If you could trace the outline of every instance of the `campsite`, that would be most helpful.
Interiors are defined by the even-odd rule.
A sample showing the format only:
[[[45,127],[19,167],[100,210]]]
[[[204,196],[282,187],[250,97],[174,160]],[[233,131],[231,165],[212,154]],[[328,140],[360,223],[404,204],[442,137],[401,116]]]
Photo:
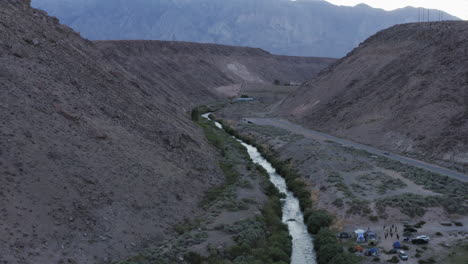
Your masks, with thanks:
[[[454,231],[454,229],[447,228],[455,225],[440,225],[443,230],[448,233],[449,238],[444,238],[442,232],[436,232],[434,239],[426,235],[422,235],[419,229],[423,230],[424,222],[419,222],[413,225],[406,224],[385,226],[376,233],[368,227],[365,231],[362,227],[350,232],[343,231],[337,234],[337,236],[344,247],[350,252],[363,258],[363,263],[374,263],[378,262],[391,263],[397,263],[401,262],[410,263],[437,263],[433,257],[425,258],[421,257],[428,252],[453,251],[449,254],[455,255],[467,252],[466,244],[468,233],[465,231]],[[460,246],[461,251],[457,251]],[[449,240],[453,242],[445,242]]]

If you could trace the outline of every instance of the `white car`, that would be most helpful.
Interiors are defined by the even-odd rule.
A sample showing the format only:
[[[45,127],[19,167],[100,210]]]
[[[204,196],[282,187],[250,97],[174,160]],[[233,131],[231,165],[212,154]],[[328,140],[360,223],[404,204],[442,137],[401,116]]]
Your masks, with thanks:
[[[423,235],[419,236],[417,236],[416,239],[421,239],[422,240],[429,241],[430,239],[430,237]]]
[[[404,251],[399,251],[398,254],[401,260],[408,260],[408,257]]]

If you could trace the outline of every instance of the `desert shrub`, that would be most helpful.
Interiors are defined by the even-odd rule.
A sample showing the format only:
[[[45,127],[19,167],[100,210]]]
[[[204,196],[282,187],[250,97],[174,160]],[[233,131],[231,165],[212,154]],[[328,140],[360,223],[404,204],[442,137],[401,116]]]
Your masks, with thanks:
[[[245,94],[243,94],[239,97],[242,98],[249,98],[249,96]]]
[[[372,211],[369,206],[369,201],[364,200],[355,198],[353,199],[350,200],[352,201],[347,202],[349,209],[345,212],[349,214],[366,215],[370,214]]]
[[[335,199],[332,203],[333,205],[339,208],[343,207],[344,204],[343,199],[339,198]]]
[[[458,227],[463,226],[463,223],[461,222],[453,221],[453,222],[455,226],[460,226]]]
[[[216,186],[205,192],[205,193],[200,203],[200,206],[204,207],[208,206],[222,197],[225,192],[232,184],[236,183],[240,176],[238,172],[234,169],[232,164],[225,162],[220,162],[219,165],[223,172],[225,176],[225,181],[223,184]]]
[[[202,264],[204,260],[204,258],[198,254],[194,252],[188,252],[186,255],[185,253],[184,260],[187,262],[191,264]]]
[[[421,221],[417,223],[414,227],[416,228],[420,228],[425,224],[427,223],[425,221]]]
[[[435,259],[432,257],[426,260],[418,260],[418,263],[421,264],[432,264],[436,263]]]
[[[174,231],[175,231],[179,234],[183,234],[187,232],[200,226],[201,221],[198,219],[191,220],[185,219],[183,222],[179,223],[174,226]]]
[[[426,170],[407,165],[397,161],[391,160],[385,157],[379,157],[377,160],[379,166],[396,171],[401,172],[404,177],[409,179],[419,185],[423,185],[425,188],[435,192],[461,198],[466,199],[468,198],[468,194],[466,191],[468,188],[468,182],[462,182],[458,180],[452,178],[427,171]]]
[[[379,219],[379,217],[374,215],[370,215],[372,216],[369,216],[369,220],[373,222],[377,222]]]
[[[276,79],[275,79],[273,83],[275,85],[280,85],[280,81]]]
[[[400,208],[401,212],[411,217],[419,216],[423,216],[426,212],[425,208],[431,207],[435,207],[440,205],[439,197],[435,196],[426,196],[410,193],[379,199],[376,203],[376,205],[379,211],[380,211],[387,206],[389,207]]]
[[[392,263],[399,263],[400,262],[398,258],[399,257],[394,256],[390,259],[386,261]]]

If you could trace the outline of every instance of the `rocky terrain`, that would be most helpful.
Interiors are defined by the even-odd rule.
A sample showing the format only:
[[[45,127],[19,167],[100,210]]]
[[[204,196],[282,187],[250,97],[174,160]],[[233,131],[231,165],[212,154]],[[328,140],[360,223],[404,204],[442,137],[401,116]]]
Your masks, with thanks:
[[[468,22],[440,22],[438,23],[407,24],[392,27],[371,37],[348,55],[324,71],[284,101],[277,111],[278,114],[300,123],[308,127],[385,149],[424,159],[437,160],[443,165],[465,171],[468,163],[467,141],[468,137],[468,76],[466,70],[468,66],[468,49],[466,42],[468,35]]]
[[[205,63],[181,54],[172,64],[160,53],[173,47],[167,54],[176,57],[178,48],[192,45],[155,42],[138,42],[133,46],[126,42],[92,43],[44,12],[30,7],[29,1],[4,0],[0,12],[0,113],[2,117],[0,129],[0,263],[103,263],[124,258],[141,249],[175,236],[174,225],[194,218],[205,211],[198,205],[207,190],[223,182],[225,177],[217,162],[219,154],[208,144],[201,129],[190,120],[190,109],[204,100],[221,100],[209,89],[202,89],[202,80],[211,86],[232,84],[250,81],[223,68],[216,70],[215,57],[207,58],[206,68],[193,72],[183,72],[191,66],[187,63]],[[301,62],[297,69],[290,69],[295,79],[302,80],[300,74],[311,69],[318,69],[323,62],[307,66],[311,59],[273,57],[259,50],[245,49],[244,54],[257,53],[264,58],[264,62],[278,67]],[[281,77],[279,70],[253,64],[262,71],[250,73],[265,82]],[[213,49],[229,57],[231,48],[216,46],[207,46]],[[161,51],[150,54],[145,52],[144,46]],[[193,51],[202,47],[194,44]],[[231,69],[245,69],[239,65]]]
[[[186,94],[190,100],[184,103],[190,104],[211,102],[213,94],[225,96],[229,87],[238,87],[236,95],[241,92],[242,86],[253,83],[260,85],[271,84],[276,80],[285,83],[293,82],[300,83],[307,80],[308,76],[317,74],[321,70],[337,60],[329,58],[299,57],[277,56],[257,48],[249,48],[210,44],[204,44],[185,42],[153,41],[96,41],[96,45],[103,53],[106,58],[122,66],[123,70],[130,74],[140,82],[144,82],[151,86],[154,82],[163,82],[179,94]],[[181,101],[177,97],[172,100]]]
[[[182,1],[164,0],[137,0],[131,1],[97,0],[78,1],[72,0],[33,0],[34,6],[47,11],[88,38],[95,40],[138,39],[179,40],[244,46],[259,47],[276,54],[303,56],[342,57],[361,42],[379,30],[398,24],[419,21],[418,9],[410,7],[389,11],[373,8],[362,4],[354,7],[338,6],[319,0],[223,0],[186,0]],[[439,11],[431,9],[429,19],[438,21]],[[448,14],[444,13],[444,19],[458,19]]]

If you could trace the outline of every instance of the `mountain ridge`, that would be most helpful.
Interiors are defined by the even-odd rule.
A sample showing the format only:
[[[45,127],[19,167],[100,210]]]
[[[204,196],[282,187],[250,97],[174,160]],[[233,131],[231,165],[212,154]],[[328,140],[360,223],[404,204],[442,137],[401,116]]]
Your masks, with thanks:
[[[355,7],[339,6],[323,1],[256,0],[224,1],[209,0],[176,2],[163,0],[153,1],[140,0],[129,3],[106,0],[90,0],[85,3],[81,1],[71,1],[58,3],[54,0],[34,0],[33,5],[59,17],[64,23],[71,26],[88,38],[95,40],[124,39],[175,40],[257,47],[264,49],[275,54],[302,56],[341,57],[368,37],[380,30],[396,24],[418,21],[419,9],[415,8],[408,8],[391,11],[360,6]],[[446,19],[455,19],[457,18],[445,14]]]

